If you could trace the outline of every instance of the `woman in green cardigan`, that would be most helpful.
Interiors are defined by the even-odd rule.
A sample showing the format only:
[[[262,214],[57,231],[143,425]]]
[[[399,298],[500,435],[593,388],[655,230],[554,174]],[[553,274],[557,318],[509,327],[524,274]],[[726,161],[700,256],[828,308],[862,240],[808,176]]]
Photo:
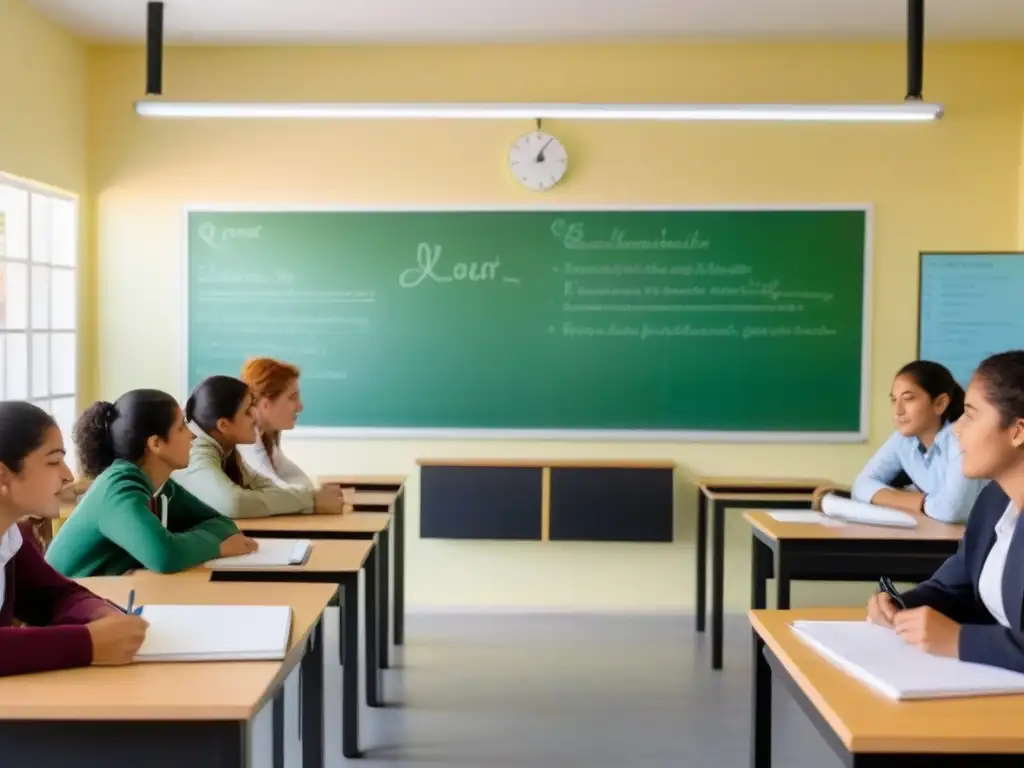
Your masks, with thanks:
[[[114,403],[96,402],[83,414],[74,428],[74,440],[84,472],[95,480],[47,549],[46,560],[56,569],[71,579],[97,575],[118,575],[140,568],[163,573],[184,570],[218,557],[244,554],[256,550],[256,543],[240,533],[235,525],[170,479],[171,473],[188,465],[192,435],[185,423],[181,408],[172,396],[161,391],[144,389],[129,391]]]

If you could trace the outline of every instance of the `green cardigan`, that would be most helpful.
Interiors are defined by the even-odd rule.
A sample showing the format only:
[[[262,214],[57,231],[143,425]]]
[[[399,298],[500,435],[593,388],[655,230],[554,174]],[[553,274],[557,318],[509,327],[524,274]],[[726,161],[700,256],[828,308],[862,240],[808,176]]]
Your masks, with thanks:
[[[187,569],[219,556],[221,541],[238,532],[237,526],[169,479],[156,495],[155,513],[150,506],[155,492],[146,474],[133,463],[118,460],[97,478],[47,548],[46,560],[69,579],[100,575],[120,575],[128,571],[141,568],[156,572],[169,573]],[[166,505],[167,527],[161,521],[161,508]]]

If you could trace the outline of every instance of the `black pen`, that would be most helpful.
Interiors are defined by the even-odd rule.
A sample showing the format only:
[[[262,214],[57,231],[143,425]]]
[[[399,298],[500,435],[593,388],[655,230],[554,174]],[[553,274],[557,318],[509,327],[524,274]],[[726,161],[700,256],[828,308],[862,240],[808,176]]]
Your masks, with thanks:
[[[905,602],[893,583],[888,577],[884,576],[879,579],[879,586],[880,590],[886,593],[900,610],[905,610],[907,607]]]

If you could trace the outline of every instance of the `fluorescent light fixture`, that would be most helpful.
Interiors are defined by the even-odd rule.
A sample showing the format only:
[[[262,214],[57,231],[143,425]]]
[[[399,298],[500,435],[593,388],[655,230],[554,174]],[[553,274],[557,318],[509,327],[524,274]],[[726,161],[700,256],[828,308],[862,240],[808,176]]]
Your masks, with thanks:
[[[853,105],[773,104],[585,104],[563,103],[304,103],[180,102],[150,100],[136,102],[136,111],[140,116],[162,118],[220,119],[479,119],[487,120],[523,119],[682,121],[797,121],[866,122],[908,122],[929,121],[941,118],[944,112],[942,105],[912,100],[894,104]]]

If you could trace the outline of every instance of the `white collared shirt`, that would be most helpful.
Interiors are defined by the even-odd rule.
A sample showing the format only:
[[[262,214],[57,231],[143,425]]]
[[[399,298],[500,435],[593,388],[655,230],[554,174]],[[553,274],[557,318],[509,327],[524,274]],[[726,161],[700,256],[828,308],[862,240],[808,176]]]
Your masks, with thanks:
[[[6,566],[13,559],[20,549],[23,543],[23,538],[17,524],[13,524],[0,538],[0,608],[2,608],[5,596],[6,588]]]
[[[978,585],[980,597],[986,608],[1000,625],[1009,628],[1003,599],[1002,584],[1008,551],[1018,519],[1018,512],[1011,501],[995,527],[996,540],[988,554],[982,569]]]
[[[256,429],[257,437],[256,443],[236,446],[239,452],[247,466],[252,470],[273,482],[277,486],[287,488],[297,488],[305,490],[312,490],[314,485],[311,479],[295,464],[285,456],[278,445],[272,445],[272,453],[268,453],[263,442],[261,433]]]

